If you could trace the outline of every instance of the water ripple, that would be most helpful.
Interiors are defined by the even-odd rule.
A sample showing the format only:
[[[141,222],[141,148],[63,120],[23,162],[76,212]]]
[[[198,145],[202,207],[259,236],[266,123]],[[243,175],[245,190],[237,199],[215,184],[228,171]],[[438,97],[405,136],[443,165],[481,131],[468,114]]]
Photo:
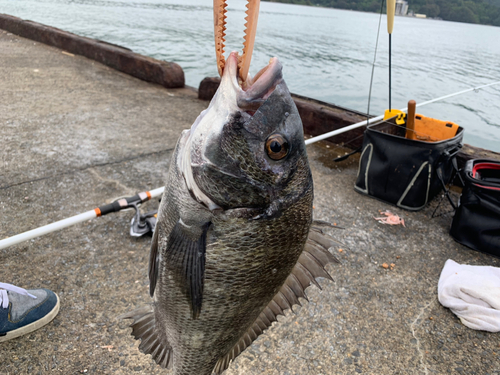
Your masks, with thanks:
[[[366,111],[379,16],[375,14],[266,2],[262,2],[260,17],[251,70],[252,74],[268,63],[270,56],[278,56],[283,63],[285,79],[291,91],[361,111]],[[5,13],[47,24],[85,36],[124,46],[142,54],[179,63],[185,71],[187,84],[196,87],[204,77],[217,75],[213,37],[212,2],[207,0],[0,0],[0,9]],[[392,51],[392,107],[404,108],[410,98],[419,102],[495,81],[500,81],[498,66],[500,59],[500,28],[476,25],[398,17],[395,22]],[[470,93],[419,109],[420,114],[455,122],[465,127],[465,141],[500,151],[500,85],[474,93]],[[376,114],[382,113],[388,105],[388,46],[383,17],[382,31],[377,54],[370,112]],[[227,50],[241,50],[242,44],[245,0],[232,0],[229,7]]]

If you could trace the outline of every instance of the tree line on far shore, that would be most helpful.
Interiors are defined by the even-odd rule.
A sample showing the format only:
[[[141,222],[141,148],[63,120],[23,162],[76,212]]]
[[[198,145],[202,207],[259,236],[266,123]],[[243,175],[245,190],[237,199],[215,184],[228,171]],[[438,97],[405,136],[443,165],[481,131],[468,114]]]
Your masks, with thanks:
[[[415,13],[425,14],[427,17],[438,18],[445,20],[452,21],[500,26],[500,0],[408,0],[409,9]],[[265,1],[287,3],[326,7],[372,12],[380,12],[381,0],[262,0]]]

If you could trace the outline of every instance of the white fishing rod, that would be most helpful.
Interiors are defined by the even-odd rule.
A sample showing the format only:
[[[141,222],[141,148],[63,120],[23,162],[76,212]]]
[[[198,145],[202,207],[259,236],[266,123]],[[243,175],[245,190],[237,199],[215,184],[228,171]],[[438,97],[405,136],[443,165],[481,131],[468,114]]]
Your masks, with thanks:
[[[75,216],[65,219],[1,240],[0,241],[0,250],[20,243],[41,236],[57,231],[84,221],[93,219],[110,213],[115,212],[139,205],[144,202],[161,195],[164,190],[164,186],[150,191],[139,193],[132,197],[120,199],[110,204],[105,205]],[[304,144],[308,145],[366,125],[381,120],[385,116],[381,115],[362,122],[358,123],[306,140]],[[421,106],[476,90],[495,85],[500,83],[500,81],[468,89],[417,104],[417,107]],[[406,111],[407,107],[400,111]]]
[[[140,204],[151,199],[159,196],[163,193],[164,187],[153,190],[139,193],[132,197],[119,199],[111,203],[80,214],[22,233],[2,240],[0,240],[0,250],[37,237],[42,236],[73,225],[102,216],[106,215],[113,212],[117,212]]]
[[[378,121],[383,119],[385,115],[381,115],[345,127],[317,136],[306,140],[305,143],[307,145],[329,138],[367,125]],[[417,104],[416,107],[420,107],[426,105],[442,100],[452,97],[467,93],[472,91],[476,91],[487,87],[500,84],[500,81],[491,83],[475,87],[447,95]],[[403,112],[406,112],[408,108],[406,107],[400,110]]]

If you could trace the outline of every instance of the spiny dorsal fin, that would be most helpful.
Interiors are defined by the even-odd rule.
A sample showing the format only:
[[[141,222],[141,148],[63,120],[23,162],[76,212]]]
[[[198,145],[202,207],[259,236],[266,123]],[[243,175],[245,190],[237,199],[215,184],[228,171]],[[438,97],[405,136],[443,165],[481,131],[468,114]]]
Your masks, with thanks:
[[[172,361],[172,348],[168,342],[157,334],[155,328],[155,319],[153,309],[151,305],[147,305],[122,315],[117,318],[122,319],[132,319],[132,323],[128,326],[132,327],[132,334],[134,338],[141,341],[139,348],[144,354],[151,354],[156,363],[165,368],[171,367]]]
[[[218,375],[228,368],[229,364],[261,334],[272,325],[273,321],[277,321],[277,315],[284,315],[284,311],[293,307],[293,305],[301,305],[299,298],[307,299],[305,289],[313,283],[319,287],[316,279],[322,277],[333,280],[324,267],[329,263],[339,262],[328,250],[331,245],[332,239],[327,235],[311,228],[304,249],[291,273],[286,280],[279,291],[264,309],[256,320],[242,336],[235,346],[223,357],[218,361],[213,371],[214,374]]]

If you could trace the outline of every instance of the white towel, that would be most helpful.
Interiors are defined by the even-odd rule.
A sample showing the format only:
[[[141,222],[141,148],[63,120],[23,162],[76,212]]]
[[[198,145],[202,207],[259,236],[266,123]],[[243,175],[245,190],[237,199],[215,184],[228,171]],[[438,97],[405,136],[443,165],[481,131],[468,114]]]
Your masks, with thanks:
[[[438,297],[441,304],[449,309],[461,319],[462,323],[468,327],[473,329],[494,332],[500,332],[500,268],[488,266],[479,266],[461,265],[450,259],[445,264],[438,283]]]

